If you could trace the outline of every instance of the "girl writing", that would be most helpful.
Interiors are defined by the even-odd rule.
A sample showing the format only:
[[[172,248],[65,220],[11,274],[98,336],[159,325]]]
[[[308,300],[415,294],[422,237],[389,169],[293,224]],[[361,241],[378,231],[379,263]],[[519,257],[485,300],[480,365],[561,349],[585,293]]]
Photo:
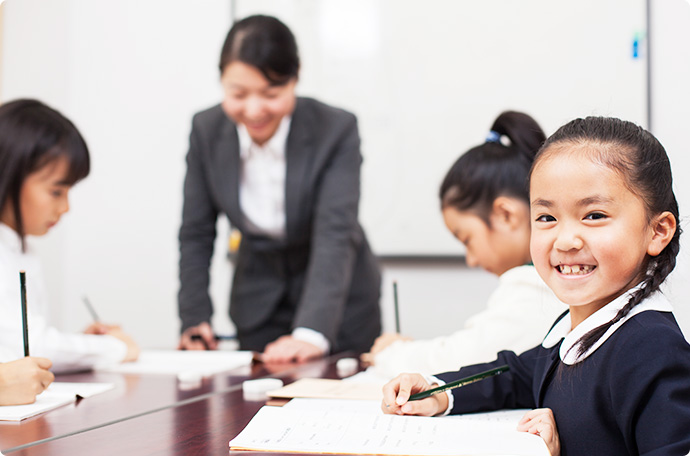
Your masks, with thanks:
[[[0,106],[0,344],[11,351],[17,357],[22,356],[22,321],[19,303],[18,270],[25,270],[30,299],[28,310],[29,337],[32,354],[50,358],[56,372],[88,369],[100,364],[108,364],[137,359],[139,349],[132,339],[118,327],[99,324],[92,325],[82,334],[66,334],[48,325],[46,317],[48,300],[38,259],[31,251],[25,236],[40,236],[46,234],[69,209],[68,192],[74,184],[88,175],[90,166],[88,149],[82,137],[74,125],[58,112],[36,100],[17,100]]]
[[[565,310],[565,306],[558,301],[539,276],[531,262],[529,249],[530,221],[527,179],[535,154],[546,138],[542,130],[533,118],[521,112],[507,111],[500,114],[493,123],[486,142],[469,150],[456,161],[448,172],[440,188],[441,209],[447,228],[466,248],[466,262],[471,267],[479,266],[499,277],[499,286],[490,296],[485,309],[468,320],[463,328],[448,336],[441,336],[431,340],[412,341],[394,333],[387,333],[378,338],[368,354],[363,355],[364,360],[373,364],[377,373],[390,378],[402,372],[440,372],[457,369],[461,366],[489,361],[503,348],[521,352],[537,345],[556,317]]]
[[[512,352],[499,352],[497,362],[463,368],[458,372],[438,375],[431,383],[441,383],[507,363],[510,372],[419,401],[407,402],[410,394],[430,388],[428,380],[419,375],[401,375],[384,386],[383,410],[387,413],[431,415],[511,408],[536,408],[525,415],[517,429],[540,435],[553,455],[638,454],[686,455],[690,449],[690,348],[677,324],[670,303],[658,289],[674,267],[679,249],[678,206],[672,188],[670,163],[663,147],[649,132],[631,123],[611,118],[592,117],[576,120],[564,126],[546,141],[535,159],[530,179],[531,255],[539,274],[569,309],[553,326],[541,345],[518,356]]]
[[[0,406],[27,404],[35,402],[36,396],[42,392],[51,384],[54,379],[54,375],[48,370],[51,366],[51,361],[45,358],[33,357],[25,357],[7,362],[0,362]],[[16,358],[11,354],[7,354],[4,348],[0,346],[0,360]]]

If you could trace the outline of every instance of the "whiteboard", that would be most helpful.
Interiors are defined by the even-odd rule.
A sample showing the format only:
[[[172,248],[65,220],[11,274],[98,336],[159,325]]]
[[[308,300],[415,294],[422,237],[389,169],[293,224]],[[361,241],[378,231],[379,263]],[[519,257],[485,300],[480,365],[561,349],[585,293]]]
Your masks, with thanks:
[[[534,116],[548,134],[572,118],[590,115],[613,115],[645,125],[647,109],[647,62],[644,46],[646,15],[644,0],[586,0],[575,2],[548,0],[435,0],[431,1],[391,0],[236,0],[233,7],[235,18],[258,13],[274,15],[289,25],[297,39],[302,62],[298,92],[354,112],[359,119],[363,158],[360,218],[375,252],[380,255],[443,256],[463,253],[460,245],[445,229],[439,208],[437,191],[447,170],[460,154],[483,141],[495,117],[505,109],[521,110]]]

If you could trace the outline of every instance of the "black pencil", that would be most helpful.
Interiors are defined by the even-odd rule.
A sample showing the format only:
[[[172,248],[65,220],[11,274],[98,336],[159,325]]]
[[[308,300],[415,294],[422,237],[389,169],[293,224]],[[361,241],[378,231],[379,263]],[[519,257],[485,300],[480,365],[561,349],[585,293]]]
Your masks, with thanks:
[[[21,304],[22,312],[23,338],[24,346],[24,356],[30,356],[28,327],[27,304],[26,281],[26,276],[25,271],[19,270],[20,282]]]
[[[91,304],[89,299],[85,296],[83,296],[83,300],[95,323],[99,323],[101,321],[100,320],[95,310]]]
[[[396,333],[400,334],[400,330],[399,309],[398,298],[397,285],[397,281],[393,282],[394,301],[395,319],[395,323]]]

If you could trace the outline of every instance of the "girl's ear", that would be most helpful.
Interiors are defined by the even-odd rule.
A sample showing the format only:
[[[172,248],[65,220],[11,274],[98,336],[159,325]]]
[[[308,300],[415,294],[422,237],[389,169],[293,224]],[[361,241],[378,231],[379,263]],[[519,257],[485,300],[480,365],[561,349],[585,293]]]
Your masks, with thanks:
[[[513,230],[524,226],[525,222],[525,217],[528,217],[529,213],[524,202],[515,198],[504,196],[500,196],[495,199],[492,205],[491,220],[491,226],[493,227],[501,225]],[[529,225],[529,220],[526,221]]]
[[[647,252],[650,256],[658,256],[670,242],[674,235],[677,228],[677,222],[675,217],[672,213],[665,211],[654,218],[651,223],[652,233],[652,237],[648,245]]]

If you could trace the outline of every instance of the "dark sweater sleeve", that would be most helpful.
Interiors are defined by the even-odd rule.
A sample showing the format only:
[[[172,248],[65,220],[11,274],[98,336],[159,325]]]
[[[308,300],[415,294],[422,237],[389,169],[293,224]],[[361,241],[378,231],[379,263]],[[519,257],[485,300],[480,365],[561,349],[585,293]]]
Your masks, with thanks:
[[[511,370],[469,385],[453,389],[453,407],[450,413],[457,414],[504,409],[527,408],[534,408],[533,381],[536,362],[539,357],[544,356],[544,349],[537,347],[518,356],[513,351],[503,351],[498,353],[496,361],[490,363],[480,364],[465,367],[456,372],[451,372],[435,375],[446,383],[504,365],[508,365]]]

